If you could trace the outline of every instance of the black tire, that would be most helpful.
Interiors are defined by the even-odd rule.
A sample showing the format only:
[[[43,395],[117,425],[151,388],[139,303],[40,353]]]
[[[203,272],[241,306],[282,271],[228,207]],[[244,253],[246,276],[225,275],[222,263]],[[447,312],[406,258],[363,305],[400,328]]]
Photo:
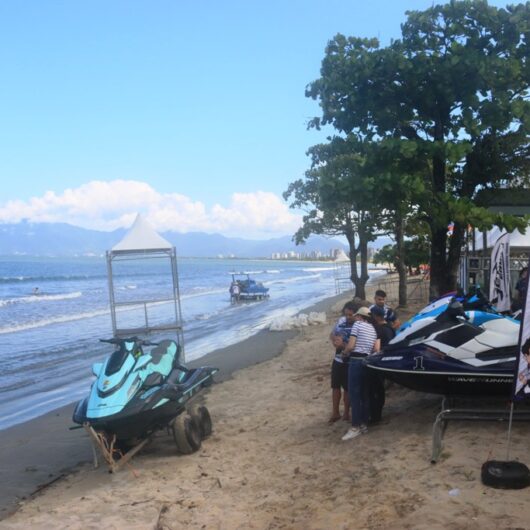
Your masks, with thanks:
[[[197,404],[191,407],[189,412],[192,417],[195,418],[200,428],[202,439],[206,438],[211,435],[212,431],[212,422],[210,414],[206,406]]]
[[[530,471],[526,465],[516,461],[487,461],[482,465],[481,472],[481,477],[483,484],[494,488],[505,489],[521,489],[530,485]]]
[[[188,414],[183,412],[173,420],[171,427],[175,443],[178,451],[182,454],[190,454],[200,449],[202,441],[201,431],[196,419]]]

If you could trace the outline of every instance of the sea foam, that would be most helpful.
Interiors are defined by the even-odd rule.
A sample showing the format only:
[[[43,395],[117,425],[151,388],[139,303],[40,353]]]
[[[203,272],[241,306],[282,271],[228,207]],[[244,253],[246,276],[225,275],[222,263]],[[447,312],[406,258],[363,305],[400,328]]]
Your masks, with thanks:
[[[270,323],[269,330],[274,331],[281,331],[295,329],[307,326],[326,323],[326,314],[323,312],[310,312],[309,315],[305,313],[300,313],[295,316],[287,316],[285,315],[277,317]]]

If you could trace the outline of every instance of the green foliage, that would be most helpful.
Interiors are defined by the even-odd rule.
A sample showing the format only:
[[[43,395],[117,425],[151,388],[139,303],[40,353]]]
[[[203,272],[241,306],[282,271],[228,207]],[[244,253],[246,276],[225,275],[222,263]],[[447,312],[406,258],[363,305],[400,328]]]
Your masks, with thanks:
[[[410,268],[415,268],[421,265],[429,262],[429,257],[430,247],[426,237],[416,237],[416,238],[404,240],[405,254],[404,265]],[[398,258],[397,253],[397,246],[388,244],[384,246],[374,254],[373,261],[376,264],[384,264],[389,263],[395,266]]]
[[[312,233],[333,235],[353,233],[360,234],[369,241],[376,238],[380,219],[380,210],[376,197],[378,190],[377,181],[364,170],[365,162],[363,151],[363,144],[353,137],[349,138],[333,137],[328,144],[318,144],[307,150],[312,162],[311,168],[307,171],[304,180],[300,179],[290,184],[283,196],[287,200],[291,200],[290,207],[303,209],[307,212],[303,219],[303,226],[296,234],[296,241],[303,241]]]
[[[377,251],[374,255],[372,260],[374,264],[395,264],[396,258],[396,245],[387,244]]]
[[[485,188],[493,189],[528,185],[530,172],[530,97],[530,2],[503,8],[490,7],[485,0],[453,1],[421,11],[411,11],[402,27],[402,38],[382,48],[377,40],[337,35],[328,43],[319,78],[306,87],[306,95],[318,101],[323,115],[310,121],[310,128],[330,124],[345,137],[324,149],[348,148],[350,154],[340,154],[330,168],[318,167],[319,175],[332,180],[314,190],[322,197],[320,207],[337,206],[341,203],[340,195],[355,192],[348,182],[352,174],[343,163],[363,177],[360,193],[367,191],[362,199],[376,201],[387,217],[375,223],[379,230],[386,221],[387,228],[397,222],[416,225],[419,219],[427,224],[432,242],[432,284],[441,289],[452,288],[459,256],[459,243],[468,224],[482,229],[494,226],[524,229],[525,221],[505,215],[494,214],[476,203],[477,194]],[[445,232],[450,221],[456,223],[452,238],[447,240]],[[370,212],[374,205],[364,202],[364,208]]]

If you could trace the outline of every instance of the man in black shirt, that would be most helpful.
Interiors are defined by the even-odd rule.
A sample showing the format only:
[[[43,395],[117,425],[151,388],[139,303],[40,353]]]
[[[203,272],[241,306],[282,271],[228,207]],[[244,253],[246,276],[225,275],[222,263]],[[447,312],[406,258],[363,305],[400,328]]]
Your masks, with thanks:
[[[375,423],[380,421],[385,398],[384,378],[375,370],[369,368],[368,376],[370,423]],[[385,308],[378,305],[372,305],[371,312],[373,324],[381,343],[381,349],[383,349],[395,335],[395,331],[390,323],[385,320]]]
[[[386,304],[386,292],[382,290],[376,290],[374,297],[374,304],[370,308],[371,313],[375,306],[384,310],[384,318],[386,322],[390,324],[393,329],[399,329],[400,323],[395,312],[392,308]]]
[[[393,339],[395,335],[395,331],[390,323],[386,321],[385,316],[385,309],[377,305],[373,305],[371,309],[371,313],[379,339],[381,340],[381,348],[383,348]]]

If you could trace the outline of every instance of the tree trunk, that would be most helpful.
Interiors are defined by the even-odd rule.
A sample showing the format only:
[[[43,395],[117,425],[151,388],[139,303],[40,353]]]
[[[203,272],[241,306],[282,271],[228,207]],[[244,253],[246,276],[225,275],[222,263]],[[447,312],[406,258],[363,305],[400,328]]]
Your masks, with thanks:
[[[401,216],[397,214],[396,219],[395,233],[396,243],[396,260],[395,264],[399,277],[398,300],[398,305],[404,308],[407,304],[407,269],[405,263],[405,255],[403,229],[403,220]]]
[[[444,222],[439,222],[435,225],[431,224],[431,246],[430,295],[431,299],[440,297],[446,290],[446,253],[447,233],[449,218]],[[437,202],[437,196],[440,201],[446,190],[446,177],[445,173],[446,169],[445,158],[439,153],[434,153],[432,161],[432,182],[434,195],[433,199]],[[441,119],[437,119],[434,125],[434,138],[435,142],[444,142],[444,127]],[[439,208],[444,206],[442,203],[435,205]]]
[[[445,281],[446,255],[446,234],[447,230],[446,226],[441,228],[431,228],[431,247],[430,270],[430,299],[435,299],[440,297],[445,292]]]
[[[350,270],[350,278],[355,287],[355,296],[359,296],[359,289],[360,279],[357,270],[357,256],[358,252],[357,250],[356,243],[355,232],[349,231],[345,233],[349,246]]]
[[[455,222],[452,235],[450,239],[447,257],[446,268],[444,280],[445,286],[445,292],[457,290],[459,263],[460,263],[461,251],[464,239],[465,229],[459,224]]]
[[[368,240],[366,236],[359,234],[359,248],[361,260],[361,274],[356,285],[356,295],[365,301],[366,297],[365,286],[369,278],[368,269]]]
[[[366,238],[359,238],[359,247],[356,246],[355,232],[352,232],[345,234],[349,244],[349,248],[350,266],[351,274],[350,278],[355,287],[355,296],[364,300],[366,297],[365,286],[369,276],[367,271],[368,253],[367,245],[368,243]],[[357,257],[360,255],[361,261],[361,274],[359,275],[357,268]]]

